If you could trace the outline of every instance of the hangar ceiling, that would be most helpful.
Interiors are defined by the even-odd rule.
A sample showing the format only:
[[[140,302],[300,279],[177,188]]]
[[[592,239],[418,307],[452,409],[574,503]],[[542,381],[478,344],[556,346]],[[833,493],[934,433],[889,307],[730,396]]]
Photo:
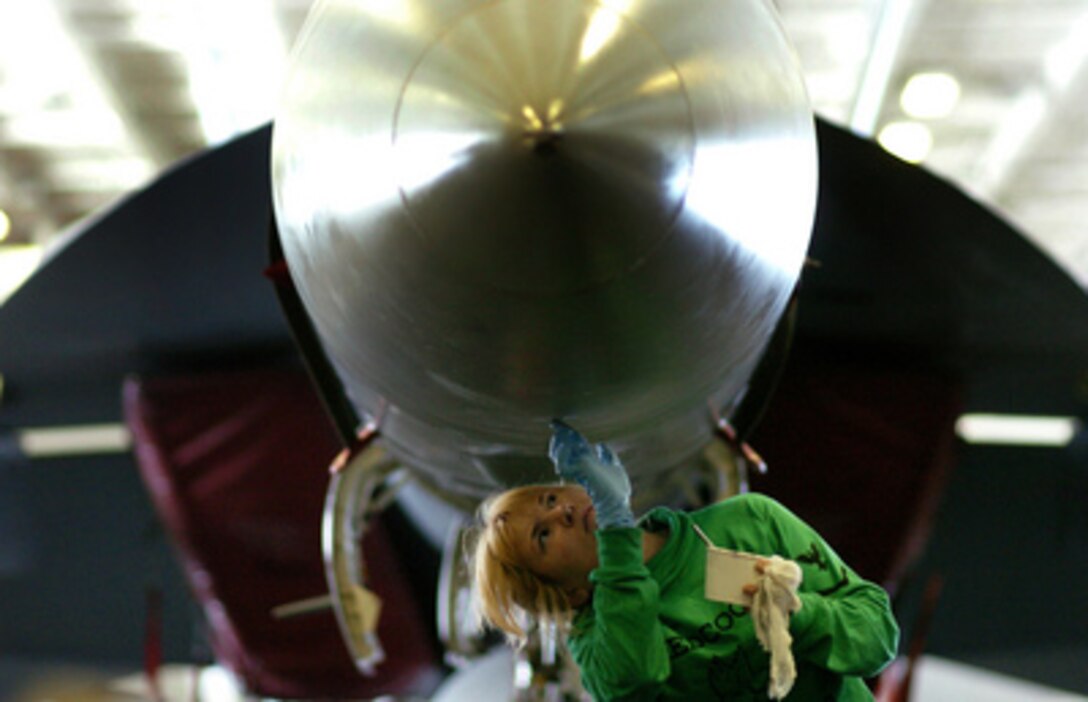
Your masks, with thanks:
[[[313,2],[303,0],[44,0],[0,3],[0,210],[6,213],[10,231],[0,245],[0,301],[19,273],[10,266],[27,268],[67,227],[136,188],[175,161],[270,119],[287,51]],[[996,208],[1069,271],[1082,287],[1088,286],[1088,99],[1088,0],[774,0],[798,54],[817,114],[862,134],[874,136]]]

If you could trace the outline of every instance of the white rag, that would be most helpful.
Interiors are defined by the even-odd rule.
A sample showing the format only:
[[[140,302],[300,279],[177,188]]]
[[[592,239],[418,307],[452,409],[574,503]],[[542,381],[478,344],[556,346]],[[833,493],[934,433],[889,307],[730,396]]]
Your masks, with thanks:
[[[791,648],[792,638],[789,632],[790,614],[801,609],[802,603],[796,592],[802,580],[802,571],[795,562],[776,556],[770,556],[762,576],[757,581],[758,590],[753,597],[751,612],[756,635],[763,648],[770,653],[770,678],[768,694],[771,699],[782,699],[790,692],[796,677],[796,670]]]

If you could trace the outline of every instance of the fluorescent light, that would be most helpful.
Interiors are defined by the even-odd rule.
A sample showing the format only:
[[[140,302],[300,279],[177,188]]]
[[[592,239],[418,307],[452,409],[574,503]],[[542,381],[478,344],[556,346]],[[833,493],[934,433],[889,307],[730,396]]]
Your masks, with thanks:
[[[87,106],[72,109],[28,111],[6,119],[4,139],[11,144],[25,146],[48,146],[62,148],[93,146],[121,147],[125,145],[127,136],[122,122],[115,112],[104,105],[95,107]]]
[[[1044,70],[1048,83],[1054,90],[1063,91],[1070,86],[1078,73],[1088,59],[1088,13],[1084,13],[1072,26],[1068,35],[1045,54]]]
[[[1024,90],[1018,95],[1010,109],[1006,110],[1002,116],[994,136],[976,163],[975,172],[970,180],[984,196],[1001,191],[1025,150],[1046,119],[1050,103],[1047,95],[1041,88],[1033,87]]]
[[[23,454],[31,458],[41,458],[125,452],[131,447],[131,437],[126,427],[120,424],[92,424],[82,425],[26,428],[16,431],[18,444]]]
[[[4,241],[10,234],[12,226],[11,220],[7,213],[4,210],[0,209],[0,241]]]
[[[906,83],[900,96],[900,103],[905,112],[912,117],[922,119],[933,119],[947,117],[956,106],[960,96],[960,85],[954,76],[944,72],[924,72],[913,75]]]
[[[851,130],[869,137],[878,121],[880,109],[884,101],[888,84],[899,55],[903,39],[911,34],[910,30],[920,13],[919,3],[914,0],[887,0],[880,4],[876,28],[868,56],[863,67],[857,94],[854,101],[850,122]]]
[[[888,152],[909,163],[919,163],[925,159],[932,147],[933,142],[932,135],[928,127],[918,122],[906,121],[896,121],[888,124],[881,130],[877,138],[878,143]]]
[[[100,158],[75,158],[58,161],[54,166],[53,176],[70,192],[79,191],[86,192],[128,190],[143,185],[154,173],[154,165],[149,159],[139,156],[117,156]]]
[[[38,109],[50,100],[66,93],[83,78],[80,55],[73,42],[64,31],[54,3],[30,2],[0,2],[0,62],[7,70],[3,82],[7,108],[17,110]]]
[[[1043,446],[1066,446],[1081,428],[1080,420],[1071,417],[988,414],[964,414],[956,421],[956,433],[968,443]]]
[[[206,138],[212,144],[218,143],[267,120],[273,116],[284,76],[286,60],[284,48],[285,43],[265,0],[232,0],[226,3],[216,0],[191,0],[178,6],[186,8],[178,20],[187,23],[188,44],[183,56],[189,70],[190,88]],[[244,50],[239,50],[239,37],[245,37]]]
[[[25,145],[53,144],[70,145],[127,145],[127,131],[109,103],[98,76],[90,68],[59,17],[54,2],[0,2],[0,66],[6,69],[0,99],[0,106],[6,112],[2,137],[7,141]]]

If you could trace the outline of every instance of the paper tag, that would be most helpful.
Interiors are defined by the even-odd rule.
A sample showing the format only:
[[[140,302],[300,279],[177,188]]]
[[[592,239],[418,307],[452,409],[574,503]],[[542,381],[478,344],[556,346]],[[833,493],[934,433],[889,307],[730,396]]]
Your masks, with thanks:
[[[364,633],[370,633],[376,631],[381,609],[381,599],[371,591],[357,585],[351,585],[350,589],[342,601],[345,615],[350,622],[350,626],[353,632]]]
[[[371,676],[376,673],[376,666],[386,658],[377,635],[377,628],[381,610],[381,601],[375,593],[359,585],[352,584],[341,590],[341,609],[349,635],[348,644],[351,655],[357,668],[366,675]]]
[[[710,600],[745,606],[751,605],[751,597],[744,594],[743,589],[746,585],[756,584],[760,576],[756,570],[756,565],[761,557],[757,555],[709,546],[707,550],[705,587],[705,597]]]

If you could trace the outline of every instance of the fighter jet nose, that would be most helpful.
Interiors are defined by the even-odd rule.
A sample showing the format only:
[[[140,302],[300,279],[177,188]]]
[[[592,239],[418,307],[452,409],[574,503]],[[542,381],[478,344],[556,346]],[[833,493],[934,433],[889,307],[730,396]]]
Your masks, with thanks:
[[[296,49],[274,129],[272,176],[280,238],[294,282],[348,397],[363,416],[382,416],[382,437],[396,458],[450,491],[481,494],[503,485],[551,478],[547,452],[550,417],[577,417],[579,428],[615,446],[634,479],[673,469],[701,450],[711,435],[708,409],[725,412],[742,391],[795,286],[808,244],[816,193],[815,134],[800,73],[771,8],[762,0],[683,0],[667,3],[571,0],[413,0],[367,3],[327,0],[317,4]]]

